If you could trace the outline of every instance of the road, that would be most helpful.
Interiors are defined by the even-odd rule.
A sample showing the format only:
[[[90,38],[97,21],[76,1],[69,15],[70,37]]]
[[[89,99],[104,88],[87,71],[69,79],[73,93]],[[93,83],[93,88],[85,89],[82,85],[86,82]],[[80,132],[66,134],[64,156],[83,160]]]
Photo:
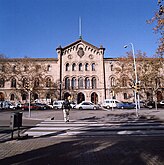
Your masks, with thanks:
[[[8,140],[0,142],[0,161],[1,165],[5,164],[18,164],[23,165],[36,164],[51,165],[55,164],[60,165],[66,164],[67,165],[82,165],[86,164],[95,165],[108,165],[106,164],[115,165],[129,165],[133,164],[140,165],[164,165],[164,140],[163,136],[164,132],[162,118],[157,118],[163,116],[163,111],[156,111],[152,110],[140,113],[140,117],[138,120],[135,115],[135,111],[124,111],[120,110],[110,111],[99,110],[93,111],[79,111],[75,110],[71,111],[70,117],[71,121],[67,124],[63,122],[63,115],[61,110],[55,111],[49,110],[47,111],[32,111],[31,118],[28,118],[28,111],[23,113],[23,126],[24,128],[23,133],[29,133],[29,137],[26,139],[20,139]],[[11,112],[1,112],[0,115],[1,122],[7,119],[10,120]],[[29,132],[32,132],[31,136]]]

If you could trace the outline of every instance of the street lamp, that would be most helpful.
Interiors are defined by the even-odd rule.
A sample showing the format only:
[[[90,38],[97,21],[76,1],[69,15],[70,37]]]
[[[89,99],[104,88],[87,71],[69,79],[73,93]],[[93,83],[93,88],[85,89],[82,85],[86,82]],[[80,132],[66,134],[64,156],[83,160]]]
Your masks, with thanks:
[[[29,104],[29,119],[31,116],[31,111],[30,107],[31,97],[31,93],[33,89],[32,88],[31,86],[30,88],[30,81],[26,81],[25,88],[25,89],[28,93],[28,97],[30,98],[28,98]]]
[[[128,43],[130,44],[126,45],[123,47],[126,48],[129,46],[127,45],[131,45],[133,58],[134,67],[135,75],[135,87],[138,81],[137,72],[136,62],[136,58],[134,52],[134,47],[133,43]],[[137,92],[135,88],[135,97],[136,111],[136,115],[138,118],[138,108],[137,97]],[[139,99],[139,96],[138,98]],[[138,101],[139,101],[139,100],[138,100]]]
[[[29,119],[31,116],[31,106],[30,108],[31,104],[30,106],[31,99],[31,95],[32,89],[31,87],[28,91],[29,97]]]

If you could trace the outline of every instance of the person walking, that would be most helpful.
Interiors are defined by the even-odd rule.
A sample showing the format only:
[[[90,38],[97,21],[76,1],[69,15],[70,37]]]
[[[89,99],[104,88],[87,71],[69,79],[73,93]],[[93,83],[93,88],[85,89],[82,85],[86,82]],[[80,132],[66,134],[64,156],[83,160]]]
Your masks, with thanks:
[[[69,113],[71,106],[69,101],[68,98],[66,98],[62,105],[63,114],[64,116],[64,120],[65,122],[69,122]]]

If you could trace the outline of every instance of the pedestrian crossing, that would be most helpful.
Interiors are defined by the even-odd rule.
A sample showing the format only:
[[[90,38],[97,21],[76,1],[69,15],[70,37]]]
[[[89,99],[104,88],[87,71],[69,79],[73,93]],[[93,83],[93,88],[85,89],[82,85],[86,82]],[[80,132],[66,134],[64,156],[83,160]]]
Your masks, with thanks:
[[[97,122],[77,121],[71,121],[67,123],[66,123],[61,120],[46,120],[33,127],[26,131],[25,134],[28,134],[28,136],[37,137],[48,137],[46,136],[53,137],[58,137],[79,136],[87,136],[91,137],[110,136],[127,136],[131,135],[136,136],[164,136],[164,124],[159,121],[149,120],[141,121],[143,120],[137,121],[123,121],[125,122],[116,121],[101,123]]]
[[[9,129],[3,130],[5,129],[0,129],[0,142],[4,141],[5,139],[9,139],[9,135],[11,135],[11,131]]]

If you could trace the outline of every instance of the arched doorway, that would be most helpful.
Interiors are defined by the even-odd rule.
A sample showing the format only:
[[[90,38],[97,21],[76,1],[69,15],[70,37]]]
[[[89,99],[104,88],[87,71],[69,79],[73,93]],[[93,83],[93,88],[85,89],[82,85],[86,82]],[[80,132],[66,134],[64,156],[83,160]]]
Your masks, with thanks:
[[[162,92],[161,91],[157,91],[157,100],[159,103],[162,99],[163,101]]]
[[[64,100],[70,96],[71,96],[71,94],[67,92],[65,93],[64,94]]]
[[[37,93],[35,93],[33,94],[34,100],[39,99],[39,97]]]
[[[81,91],[79,94],[78,92],[77,98],[77,102],[78,104],[85,100],[85,97],[83,93]]]
[[[0,101],[4,101],[5,99],[5,97],[3,93],[1,91],[0,94]]]
[[[95,104],[99,103],[98,102],[98,97],[97,93],[93,92],[91,95],[91,102]]]

